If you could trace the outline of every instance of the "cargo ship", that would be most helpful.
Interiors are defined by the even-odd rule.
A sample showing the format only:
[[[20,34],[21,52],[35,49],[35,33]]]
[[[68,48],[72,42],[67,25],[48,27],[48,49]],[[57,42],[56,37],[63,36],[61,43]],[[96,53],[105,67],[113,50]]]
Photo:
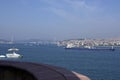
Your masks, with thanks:
[[[67,46],[63,48],[70,50],[85,50],[98,51],[105,51],[103,50],[115,51],[115,49],[112,45],[112,47],[99,47],[91,46],[87,46],[75,47],[74,47]]]

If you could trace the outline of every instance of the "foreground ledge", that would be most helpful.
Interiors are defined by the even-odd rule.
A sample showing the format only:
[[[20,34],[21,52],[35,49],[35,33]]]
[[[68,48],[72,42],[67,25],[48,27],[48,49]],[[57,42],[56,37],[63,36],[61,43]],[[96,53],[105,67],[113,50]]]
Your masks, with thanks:
[[[67,70],[67,69],[59,67],[49,65],[45,64],[40,64],[28,62],[23,62],[7,61],[0,61],[0,80],[6,80],[8,78],[18,80],[29,80],[27,79],[32,80],[90,80],[89,78],[85,76],[75,72]]]

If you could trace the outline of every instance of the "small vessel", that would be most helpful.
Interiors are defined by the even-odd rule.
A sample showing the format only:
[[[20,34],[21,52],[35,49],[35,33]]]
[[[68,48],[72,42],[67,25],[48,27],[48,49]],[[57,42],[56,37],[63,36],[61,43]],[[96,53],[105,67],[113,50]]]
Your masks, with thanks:
[[[3,55],[0,55],[0,58],[5,58],[7,56]]]
[[[21,55],[16,52],[20,50],[16,48],[11,48],[7,50],[11,53],[7,53],[6,56],[8,58],[22,58],[22,55]]]

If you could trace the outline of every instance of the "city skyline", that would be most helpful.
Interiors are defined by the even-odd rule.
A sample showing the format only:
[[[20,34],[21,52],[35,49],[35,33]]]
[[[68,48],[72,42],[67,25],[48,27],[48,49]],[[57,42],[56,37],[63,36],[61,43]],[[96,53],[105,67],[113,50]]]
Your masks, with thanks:
[[[15,40],[35,39],[39,39],[46,40],[44,39],[51,40],[62,40],[69,39],[88,38],[120,38],[120,30],[119,32],[120,26],[120,9],[119,11],[120,5],[120,1],[118,0],[1,0],[0,3],[0,39],[5,39],[10,40],[14,35]]]

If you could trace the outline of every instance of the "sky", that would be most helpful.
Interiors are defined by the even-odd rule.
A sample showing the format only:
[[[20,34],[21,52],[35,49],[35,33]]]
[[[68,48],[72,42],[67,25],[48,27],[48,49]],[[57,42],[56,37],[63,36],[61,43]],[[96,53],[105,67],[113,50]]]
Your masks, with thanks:
[[[87,38],[116,38],[120,37],[120,0],[0,0],[0,39],[12,39],[10,38],[14,36],[15,40],[37,39],[48,40],[58,40]]]

